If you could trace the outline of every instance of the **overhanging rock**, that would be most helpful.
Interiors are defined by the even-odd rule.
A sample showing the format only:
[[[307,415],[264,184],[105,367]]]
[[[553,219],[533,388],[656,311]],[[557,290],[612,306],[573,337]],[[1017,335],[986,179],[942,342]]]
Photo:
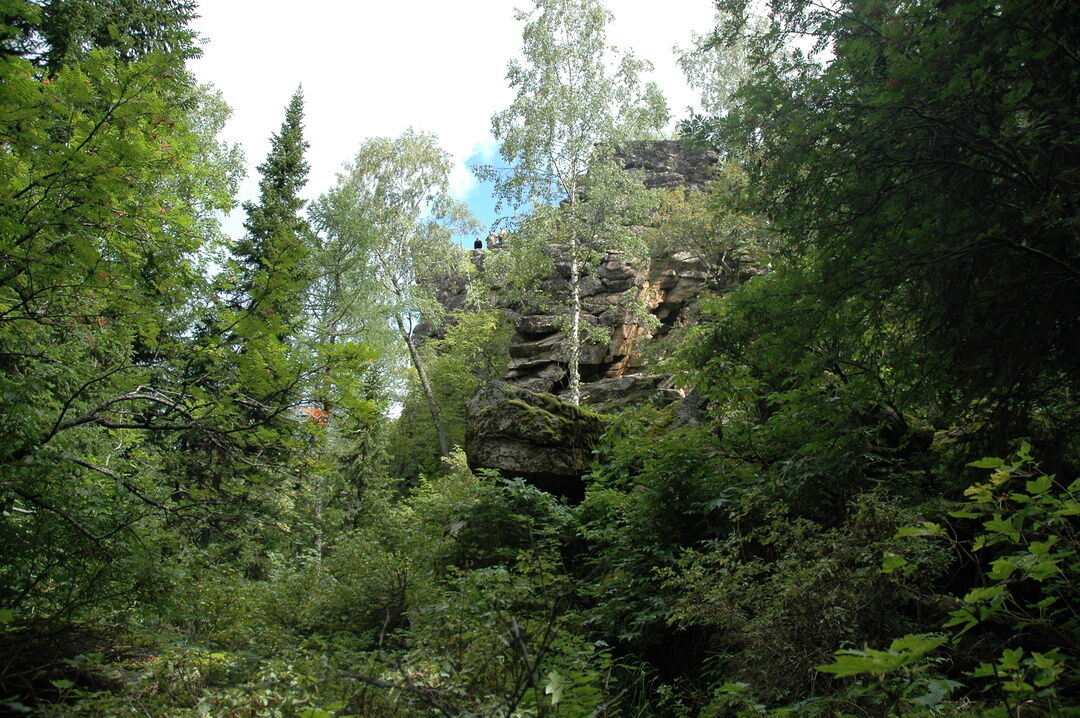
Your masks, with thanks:
[[[543,490],[575,500],[583,496],[582,476],[588,471],[594,449],[606,426],[601,416],[563,401],[549,394],[533,392],[518,386],[502,382],[490,384],[481,390],[467,405],[466,452],[470,468],[498,470],[506,478],[520,477]]]

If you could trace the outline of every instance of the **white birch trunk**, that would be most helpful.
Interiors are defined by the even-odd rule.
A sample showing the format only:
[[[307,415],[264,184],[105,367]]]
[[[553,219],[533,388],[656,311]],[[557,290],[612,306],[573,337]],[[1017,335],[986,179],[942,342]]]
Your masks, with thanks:
[[[581,303],[580,270],[578,254],[578,243],[576,234],[571,235],[570,250],[571,324],[568,351],[568,366],[570,402],[576,406],[580,404],[580,375],[581,331],[580,323],[581,313]]]
[[[406,343],[413,364],[416,371],[434,423],[437,434],[441,456],[449,458],[450,452],[448,442],[431,386],[424,367],[410,332],[405,327],[400,317],[395,317],[398,328]]]

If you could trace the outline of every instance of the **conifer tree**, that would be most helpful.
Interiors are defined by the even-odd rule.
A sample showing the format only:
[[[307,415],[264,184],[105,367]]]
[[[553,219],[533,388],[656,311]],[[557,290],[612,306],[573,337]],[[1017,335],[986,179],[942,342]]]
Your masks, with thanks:
[[[234,291],[234,306],[242,310],[250,321],[241,321],[237,332],[246,337],[261,333],[274,336],[278,341],[287,343],[302,319],[303,300],[308,280],[307,254],[310,231],[307,221],[301,214],[305,202],[298,195],[306,183],[309,166],[304,157],[308,145],[303,136],[303,93],[299,88],[291,98],[280,131],[272,137],[270,153],[258,169],[261,174],[259,201],[244,203],[246,237],[237,243],[233,252],[238,269]]]
[[[198,16],[196,0],[46,0],[40,4],[41,21],[37,29],[36,51],[27,53],[36,63],[46,66],[53,74],[63,65],[83,58],[92,48],[108,48],[120,59],[131,62],[153,53],[171,53],[183,58],[198,57],[201,53],[195,32],[188,24]]]
[[[235,371],[230,392],[240,401],[240,411],[249,427],[272,427],[271,433],[255,432],[249,449],[261,454],[269,443],[281,446],[291,426],[281,422],[290,408],[298,404],[302,396],[305,364],[298,336],[304,320],[304,300],[310,278],[308,254],[309,226],[301,213],[305,203],[298,194],[307,181],[308,164],[303,156],[308,145],[303,136],[303,96],[299,88],[290,100],[279,132],[271,137],[271,150],[258,169],[261,174],[259,200],[242,204],[247,215],[245,237],[235,243],[223,282],[230,299],[221,317],[224,342],[234,348]]]

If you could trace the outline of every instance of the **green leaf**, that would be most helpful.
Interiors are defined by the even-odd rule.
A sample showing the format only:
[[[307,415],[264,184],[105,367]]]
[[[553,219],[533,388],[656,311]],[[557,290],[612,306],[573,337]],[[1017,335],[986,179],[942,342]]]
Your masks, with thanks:
[[[1022,648],[1017,648],[1013,649],[1005,649],[998,664],[1001,669],[1008,670],[1018,670],[1020,667],[1020,660],[1025,652]]]
[[[1007,578],[1018,568],[1016,564],[1007,558],[1000,558],[993,562],[991,571],[987,575],[994,580],[1003,580]]]
[[[1025,488],[1028,494],[1037,495],[1045,493],[1052,487],[1052,477],[1044,475],[1030,481],[1026,481]]]
[[[1023,521],[1022,517],[1018,516],[1012,516],[1004,519],[1000,514],[996,514],[993,518],[983,523],[984,528],[989,531],[1004,534],[1014,541],[1018,541],[1020,537],[1020,531]]]
[[[913,698],[912,702],[924,706],[931,706],[939,704],[951,691],[958,687],[963,686],[960,683],[945,679],[937,679],[929,682],[926,687],[928,692],[920,696]]]
[[[971,462],[967,466],[988,469],[996,469],[1005,465],[1004,460],[996,457],[987,457]]]
[[[904,557],[890,552],[884,552],[881,569],[882,573],[893,573],[897,569],[908,565],[909,563]]]
[[[897,531],[897,536],[902,537],[927,536],[945,536],[944,529],[937,523],[926,521],[917,526],[908,526],[902,527]]]
[[[934,634],[910,634],[893,641],[888,650],[865,649],[861,650],[847,649],[835,652],[836,662],[816,667],[817,671],[834,674],[838,677],[848,677],[861,674],[881,675],[916,662],[945,642],[946,637]]]
[[[1031,542],[1028,547],[1029,551],[1034,555],[1039,556],[1044,556],[1048,554],[1051,548],[1059,542],[1060,537],[1055,535],[1050,537],[1045,541],[1041,541]]]
[[[1049,607],[1058,601],[1058,598],[1055,596],[1049,596],[1030,606],[1035,609],[1044,609]]]
[[[1076,516],[1080,515],[1080,502],[1073,499],[1067,499],[1062,502],[1059,508],[1055,509],[1053,513],[1054,517],[1059,517]]]

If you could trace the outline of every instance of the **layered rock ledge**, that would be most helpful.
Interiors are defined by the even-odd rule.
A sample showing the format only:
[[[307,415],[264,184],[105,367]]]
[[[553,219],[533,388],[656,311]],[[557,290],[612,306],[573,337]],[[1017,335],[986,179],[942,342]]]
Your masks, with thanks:
[[[467,405],[466,453],[471,469],[494,469],[509,477],[520,477],[541,489],[575,501],[583,496],[582,476],[587,472],[595,448],[606,427],[600,415],[560,400],[549,394],[537,393],[513,384],[499,382],[487,385]]]

